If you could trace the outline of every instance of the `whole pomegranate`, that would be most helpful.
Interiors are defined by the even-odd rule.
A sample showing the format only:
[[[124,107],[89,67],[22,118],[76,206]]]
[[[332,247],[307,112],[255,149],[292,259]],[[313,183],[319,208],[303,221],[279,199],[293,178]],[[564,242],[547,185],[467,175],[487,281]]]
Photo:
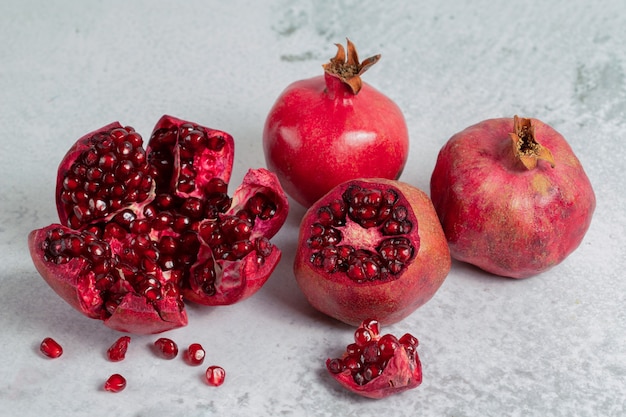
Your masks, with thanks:
[[[578,247],[590,224],[595,205],[595,194],[581,164],[564,138],[550,126],[536,119],[514,117],[485,120],[454,135],[441,149],[431,179],[431,197],[441,222],[454,258],[477,266],[490,273],[513,278],[526,278],[545,271],[561,262]]]
[[[72,306],[89,317],[103,320],[106,325],[116,330],[134,333],[156,333],[186,325],[187,319],[182,298],[206,305],[231,304],[249,297],[263,285],[279,261],[281,253],[269,240],[284,223],[288,210],[288,201],[275,175],[265,169],[249,170],[231,198],[227,193],[227,183],[231,174],[234,146],[232,137],[226,133],[164,115],[156,126],[145,151],[141,136],[131,128],[115,122],[80,138],[68,152],[59,166],[56,196],[60,222],[31,232],[28,238],[30,253],[37,270],[53,289]]]
[[[386,324],[397,322],[431,299],[449,272],[451,261],[448,246],[430,199],[419,189],[398,181],[383,179],[359,179],[347,181],[334,188],[307,210],[301,223],[294,267],[297,282],[311,305],[325,314],[355,326],[370,317]]]
[[[348,40],[346,53],[342,45],[337,44],[338,50],[336,56],[323,66],[325,75],[294,82],[281,93],[267,116],[263,133],[263,144],[266,161],[269,169],[276,173],[287,193],[299,203],[307,208],[335,186],[348,180],[362,177],[399,178],[407,159],[409,144],[407,127],[401,110],[391,99],[362,81],[360,76],[380,59],[379,54],[360,62],[354,45]]]
[[[368,398],[379,399],[414,388],[420,385],[422,381],[422,374],[421,363],[417,351],[418,339],[408,333],[398,339],[392,334],[380,335],[379,322],[374,319],[366,319],[359,326],[354,334],[354,343],[349,344],[341,357],[326,360],[326,367],[332,377],[344,387],[357,394]]]

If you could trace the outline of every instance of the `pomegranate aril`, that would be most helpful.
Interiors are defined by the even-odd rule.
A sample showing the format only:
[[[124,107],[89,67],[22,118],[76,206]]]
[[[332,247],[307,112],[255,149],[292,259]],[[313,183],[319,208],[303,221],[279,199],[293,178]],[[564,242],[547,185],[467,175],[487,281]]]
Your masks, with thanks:
[[[225,379],[225,371],[222,367],[218,366],[211,366],[206,369],[205,377],[208,384],[212,386],[218,386],[222,385]]]
[[[362,359],[364,364],[371,363],[377,363],[380,358],[380,350],[377,341],[373,340],[363,347],[362,354]]]
[[[50,358],[58,358],[63,354],[63,350],[60,344],[50,337],[45,337],[40,345],[40,351],[46,356]]]
[[[206,353],[203,347],[198,343],[191,343],[185,352],[185,359],[188,364],[195,366],[201,365],[204,361]]]
[[[412,335],[408,333],[406,334],[405,334],[399,339],[399,343],[403,345],[405,348],[409,349],[414,350],[418,347],[419,343],[418,339]]]
[[[375,363],[370,363],[366,365],[364,370],[362,374],[363,375],[363,379],[368,382],[381,375],[382,371],[381,367]]]
[[[327,367],[329,371],[335,374],[342,372],[345,368],[342,360],[338,358],[334,358],[336,359],[332,359],[328,364]]]
[[[122,336],[114,342],[111,346],[107,351],[107,356],[109,360],[115,362],[122,361],[125,357],[131,338],[128,336]]]
[[[120,392],[126,388],[127,381],[122,375],[118,374],[112,374],[106,381],[104,385],[104,390],[111,392],[116,393]]]
[[[154,343],[156,351],[162,358],[167,359],[172,359],[176,357],[178,353],[178,347],[176,343],[172,340],[168,338],[158,338]]]
[[[354,339],[357,346],[362,347],[366,346],[369,342],[373,340],[375,336],[371,330],[363,327],[358,327],[354,334]]]
[[[373,318],[371,318],[362,321],[361,326],[362,327],[370,332],[373,339],[378,337],[380,333],[380,324],[378,320]]]
[[[401,346],[398,340],[393,334],[387,334],[383,336],[378,340],[379,355],[382,360],[387,360],[391,358],[394,354],[396,350]]]

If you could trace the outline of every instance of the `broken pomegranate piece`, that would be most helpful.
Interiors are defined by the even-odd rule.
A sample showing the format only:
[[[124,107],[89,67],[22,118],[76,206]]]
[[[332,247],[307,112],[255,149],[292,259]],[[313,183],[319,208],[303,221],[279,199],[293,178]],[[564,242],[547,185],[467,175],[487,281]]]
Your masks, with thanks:
[[[248,171],[242,183],[231,197],[227,194],[234,153],[233,139],[230,134],[164,115],[156,125],[145,151],[141,136],[131,128],[113,123],[80,138],[68,152],[59,166],[57,184],[57,205],[60,222],[31,232],[29,236],[29,249],[36,268],[49,285],[68,303],[88,317],[103,320],[107,326],[119,331],[141,334],[157,333],[186,325],[187,321],[183,298],[205,305],[233,304],[254,294],[267,280],[279,261],[281,253],[269,240],[282,226],[288,214],[288,201],[275,175],[262,168]]]
[[[376,399],[382,398],[417,387],[422,383],[421,365],[417,351],[418,339],[407,333],[399,339],[391,334],[380,335],[377,320],[370,319],[363,322],[355,331],[354,342],[348,345],[344,354],[340,358],[327,359],[326,366],[332,377],[349,390],[359,395]]]

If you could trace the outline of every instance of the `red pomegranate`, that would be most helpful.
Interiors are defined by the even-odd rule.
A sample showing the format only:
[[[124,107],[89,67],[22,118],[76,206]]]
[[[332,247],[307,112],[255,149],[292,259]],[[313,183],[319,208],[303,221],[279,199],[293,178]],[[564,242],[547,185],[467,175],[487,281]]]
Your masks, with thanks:
[[[31,256],[38,271],[53,289],[72,306],[89,317],[103,320],[106,325],[116,330],[134,333],[157,333],[188,324],[182,298],[206,305],[231,304],[249,297],[264,284],[280,259],[280,250],[268,241],[284,223],[288,210],[287,199],[275,175],[265,169],[250,170],[231,198],[227,193],[234,152],[233,138],[228,134],[169,116],[164,116],[156,125],[145,152],[141,136],[131,128],[113,123],[80,138],[68,152],[59,166],[57,186],[57,207],[61,222],[31,232],[28,240]]]
[[[525,278],[543,272],[560,263],[579,246],[590,224],[595,207],[595,194],[581,164],[564,138],[550,126],[536,119],[520,118],[516,117],[485,120],[454,135],[441,149],[431,179],[431,198],[442,224],[454,258],[477,266],[490,273],[513,278]]]
[[[391,99],[361,80],[361,75],[380,59],[377,55],[360,62],[354,45],[348,39],[347,53],[339,43],[336,56],[323,66],[325,75],[294,82],[281,93],[267,116],[263,133],[263,143],[266,161],[269,169],[277,174],[287,193],[298,202],[306,207],[310,206],[335,186],[348,180],[365,177],[375,177],[397,179],[404,168],[409,148],[408,130],[401,110]]]
[[[307,210],[301,223],[294,267],[295,276],[301,289],[312,306],[331,317],[356,326],[367,318],[374,318],[385,324],[397,322],[431,299],[449,272],[451,261],[448,246],[430,199],[419,189],[398,181],[383,179],[359,179],[345,182],[334,188]]]

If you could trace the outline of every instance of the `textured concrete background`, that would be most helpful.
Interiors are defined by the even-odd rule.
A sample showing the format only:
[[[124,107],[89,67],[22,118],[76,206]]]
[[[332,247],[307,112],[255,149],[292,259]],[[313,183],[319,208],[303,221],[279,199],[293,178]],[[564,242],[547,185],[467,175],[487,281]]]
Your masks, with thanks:
[[[259,416],[626,416],[625,198],[626,61],[626,5],[623,1],[345,1],[111,1],[4,1],[0,7],[0,300],[0,415]],[[54,190],[56,166],[72,143],[85,133],[117,119],[147,135],[164,112],[232,133],[237,149],[231,186],[238,184],[248,167],[264,166],[260,136],[266,114],[281,90],[292,81],[321,74],[321,64],[335,54],[334,42],[345,43],[346,36],[355,42],[362,57],[381,52],[382,60],[366,74],[365,80],[394,99],[405,113],[411,136],[410,158],[402,179],[426,190],[438,150],[452,134],[483,119],[517,114],[549,123],[567,137],[595,187],[598,203],[593,223],[582,245],[561,266],[523,282],[497,278],[457,263],[435,298],[404,321],[385,329],[398,334],[410,331],[419,338],[425,378],[421,388],[378,402],[356,398],[340,388],[324,373],[324,358],[339,354],[351,337],[352,330],[312,311],[298,290],[291,271],[298,224],[304,210],[294,203],[286,226],[274,240],[284,251],[283,260],[265,287],[249,301],[230,307],[213,309],[189,308],[190,326],[168,333],[182,346],[201,341],[208,350],[208,364],[218,363],[227,369],[227,383],[216,389],[204,385],[201,370],[151,356],[147,347],[155,337],[134,337],[126,362],[115,364],[105,361],[104,350],[119,335],[75,312],[52,292],[34,270],[25,244],[28,231],[55,221]],[[65,345],[65,355],[55,362],[42,359],[36,347],[45,336],[53,336]],[[103,380],[114,371],[124,373],[130,386],[117,396],[100,390]]]

